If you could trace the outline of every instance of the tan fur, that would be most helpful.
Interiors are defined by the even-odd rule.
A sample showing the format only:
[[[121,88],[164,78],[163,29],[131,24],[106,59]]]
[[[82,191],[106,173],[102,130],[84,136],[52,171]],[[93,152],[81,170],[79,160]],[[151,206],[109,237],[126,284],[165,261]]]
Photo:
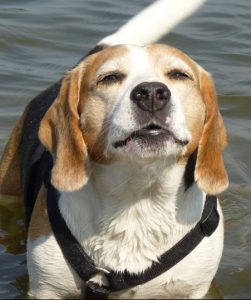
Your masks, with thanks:
[[[126,46],[116,46],[104,50],[89,57],[66,75],[61,87],[59,95],[47,112],[41,122],[39,133],[40,140],[53,155],[54,165],[52,172],[52,184],[60,190],[72,191],[81,188],[88,179],[88,163],[89,159],[104,163],[108,162],[103,152],[106,136],[106,130],[109,125],[109,121],[106,117],[107,113],[107,105],[94,92],[96,88],[96,75],[99,68],[108,60],[125,55],[126,51]],[[182,102],[189,129],[192,134],[192,140],[187,147],[187,152],[179,159],[185,163],[198,146],[198,158],[195,173],[195,177],[199,185],[205,192],[216,194],[227,188],[228,180],[222,156],[223,151],[227,143],[226,132],[223,121],[218,109],[217,99],[213,83],[209,75],[184,53],[174,48],[163,45],[155,44],[147,47],[150,54],[157,60],[166,55],[177,57],[185,62],[192,69],[193,83],[198,88],[191,88],[191,94]],[[0,175],[1,193],[21,195],[20,165],[20,156],[18,147],[21,140],[25,113],[13,132],[2,159]]]
[[[83,112],[81,120],[81,127],[83,131],[84,138],[88,147],[88,151],[91,159],[100,163],[107,163],[109,162],[104,155],[103,151],[108,128],[109,126],[109,120],[106,119],[107,111],[107,103],[103,102],[99,97],[92,94],[96,87],[95,83],[93,82],[99,68],[107,61],[111,59],[115,59],[124,55],[127,51],[126,47],[122,45],[110,48],[103,50],[102,53],[99,53],[88,58],[86,71],[83,77],[82,88],[82,100],[79,107],[81,112]]]
[[[187,55],[183,52],[178,49],[167,45],[161,44],[150,44],[152,45],[148,45],[147,48],[149,52],[152,57],[155,57],[155,60],[161,59],[167,55],[176,57],[180,58],[180,60],[184,61],[191,69],[195,78],[194,79],[198,80],[197,69],[197,64]]]
[[[189,129],[192,134],[192,138],[191,142],[187,145],[186,149],[186,153],[179,158],[179,162],[186,163],[190,155],[194,152],[197,147],[203,131],[205,115],[205,106],[202,98],[199,84],[200,68],[189,56],[182,52],[178,49],[165,45],[158,44],[148,45],[148,47],[151,55],[157,58],[158,60],[158,56],[161,59],[166,56],[174,56],[174,58],[178,58],[190,67],[193,82],[188,81],[187,84],[191,85],[191,92],[188,96],[187,94],[182,101],[183,110],[186,118],[186,123]]]
[[[52,171],[52,182],[55,187],[61,190],[72,191],[78,189],[84,185],[88,179],[88,157],[103,164],[108,162],[103,153],[107,129],[110,121],[106,119],[107,111],[107,104],[94,93],[96,86],[96,74],[98,70],[107,60],[122,56],[126,53],[126,46],[116,46],[104,50],[100,53],[91,56],[66,75],[58,97],[46,114],[41,123],[39,134],[40,140],[53,155],[54,159],[54,167]],[[188,127],[192,135],[192,140],[187,147],[187,152],[178,160],[184,163],[195,150],[199,147],[195,176],[200,186],[206,193],[217,194],[227,188],[228,180],[223,161],[222,154],[226,144],[226,133],[222,119],[219,112],[215,90],[210,76],[189,57],[177,49],[164,45],[155,44],[147,47],[150,54],[156,61],[167,55],[176,57],[185,62],[192,70],[192,81],[187,81],[191,86],[191,93],[182,101]]]
[[[195,150],[198,146],[199,141],[202,135],[204,125],[205,115],[205,105],[202,98],[201,94],[200,85],[200,73],[201,68],[188,56],[182,52],[178,49],[165,45],[158,44],[154,44],[148,46],[150,54],[155,57],[156,60],[161,59],[166,56],[173,56],[174,58],[178,58],[182,61],[184,61],[186,65],[188,65],[192,72],[190,74],[192,77],[192,81],[189,80],[187,83],[190,87],[190,94],[184,95],[184,99],[182,99],[182,103],[183,109],[186,119],[186,123],[190,132],[192,133],[192,139],[186,148],[186,152],[179,158],[179,162],[186,163],[189,157]],[[169,85],[173,83],[169,83]]]
[[[28,234],[31,241],[42,236],[49,236],[51,233],[51,228],[50,223],[48,217],[47,209],[47,205],[46,200],[47,202],[47,190],[42,186],[37,197],[33,212],[30,223],[29,230]]]
[[[54,161],[54,165],[52,171],[51,183],[60,190],[72,190],[80,188],[87,181],[88,177],[86,169],[87,162],[87,149],[79,125],[78,103],[79,103],[80,84],[82,76],[82,67],[77,67],[67,74],[62,84],[59,95],[42,120],[39,132],[39,137],[41,141],[52,154]]]
[[[196,89],[191,89],[191,93],[184,98],[182,103],[187,122],[188,127],[192,135],[192,141],[187,145],[186,153],[179,158],[179,162],[186,163],[190,155],[198,148],[198,155],[195,173],[195,178],[200,188],[209,194],[219,194],[227,188],[228,184],[228,176],[224,165],[223,156],[223,152],[227,144],[227,136],[222,117],[219,111],[216,93],[212,79],[210,75],[185,54],[177,49],[163,45],[156,44],[148,46],[151,54],[157,57],[163,57],[168,51],[168,55],[174,55],[187,63],[193,72],[193,78],[194,84],[198,86],[196,94]]]
[[[227,144],[227,136],[222,117],[219,111],[216,93],[211,76],[203,70],[201,73],[201,77],[200,81],[201,85],[201,91],[206,109],[205,123],[201,139],[200,140],[198,150],[198,155],[195,172],[195,178],[200,188],[209,194],[216,194],[220,193],[228,187],[228,176],[224,165],[223,156],[223,151]]]
[[[88,181],[88,160],[89,162],[88,151],[91,155],[91,158],[100,162],[105,162],[104,156],[102,151],[104,143],[105,133],[103,129],[105,120],[106,108],[103,102],[96,97],[90,98],[89,94],[95,87],[95,83],[93,83],[93,79],[97,70],[107,59],[121,55],[125,50],[123,46],[115,46],[112,51],[104,50],[101,55],[92,55],[74,69],[67,73],[61,87],[59,95],[42,120],[40,125],[39,136],[41,141],[52,154],[54,159],[54,166],[52,170],[52,175],[51,182],[57,189],[65,191],[72,191],[80,188]],[[80,120],[80,114],[84,113],[86,110],[89,116],[81,127]],[[89,103],[86,103],[87,98]]]
[[[23,128],[26,116],[28,110],[28,106],[22,115],[20,119],[13,130],[10,138],[8,143],[5,148],[0,164],[0,194],[20,196],[22,195],[21,178],[21,165],[20,148],[19,148],[22,137]]]
[[[187,96],[187,98],[182,101],[183,108],[186,119],[186,123],[190,132],[191,132],[192,136],[192,138],[189,144],[187,145],[185,155],[184,153],[180,159],[181,162],[186,163],[188,158],[191,156],[198,146],[200,140],[202,136],[204,125],[205,116],[206,112],[206,108],[199,88],[198,88],[194,90],[194,92]]]

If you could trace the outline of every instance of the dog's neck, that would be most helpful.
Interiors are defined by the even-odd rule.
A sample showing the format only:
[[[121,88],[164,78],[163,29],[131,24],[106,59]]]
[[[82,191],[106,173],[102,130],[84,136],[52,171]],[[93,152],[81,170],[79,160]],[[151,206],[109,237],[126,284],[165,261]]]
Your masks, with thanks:
[[[142,201],[149,199],[154,204],[160,203],[164,200],[165,202],[168,201],[176,195],[182,182],[182,175],[184,171],[183,166],[175,164],[166,163],[169,167],[165,166],[165,162],[158,161],[153,163],[143,164],[142,165],[133,163],[129,164],[126,162],[115,163],[108,166],[102,165],[95,165],[93,175],[95,188],[98,192],[100,198],[103,203],[104,207],[108,206],[110,212],[111,206],[115,206],[115,210],[125,210],[137,205]]]
[[[118,271],[126,269],[131,272],[138,272],[142,271],[151,265],[152,261],[156,260],[159,255],[166,251],[182,238],[200,219],[204,204],[204,195],[195,184],[185,192],[183,177],[186,166],[174,163],[160,161],[156,163],[144,165],[123,163],[116,163],[109,165],[93,165],[92,174],[86,187],[79,191],[72,193],[63,193],[60,202],[60,208],[72,232],[84,246],[87,252],[99,266],[105,268],[109,267]]]

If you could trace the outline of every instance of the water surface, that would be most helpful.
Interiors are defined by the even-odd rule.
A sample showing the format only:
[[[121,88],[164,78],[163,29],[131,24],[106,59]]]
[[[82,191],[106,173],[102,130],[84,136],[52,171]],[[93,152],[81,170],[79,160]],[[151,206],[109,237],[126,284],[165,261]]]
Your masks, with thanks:
[[[225,246],[222,260],[208,297],[217,298],[251,298],[251,155],[251,84],[250,80],[251,64],[251,1],[243,0],[210,0],[199,11],[162,40],[186,52],[213,74],[218,92],[220,105],[229,134],[229,145],[225,157],[231,183],[229,189],[220,197],[225,217]],[[126,1],[112,0],[45,0],[41,1],[29,0],[1,0],[0,5],[0,152],[1,154],[13,127],[24,108],[31,98],[62,76],[65,71],[70,68],[102,38],[112,32],[151,1],[147,0],[130,0]],[[27,289],[27,272],[25,258],[25,234],[22,205],[17,199],[10,197],[0,197],[0,299],[25,297]]]

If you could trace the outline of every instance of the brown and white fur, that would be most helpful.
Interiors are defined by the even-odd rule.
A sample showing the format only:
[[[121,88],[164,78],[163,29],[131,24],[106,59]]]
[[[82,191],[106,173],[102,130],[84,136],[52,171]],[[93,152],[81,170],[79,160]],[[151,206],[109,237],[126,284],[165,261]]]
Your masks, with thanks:
[[[106,285],[104,273],[111,270],[141,273],[182,238],[201,218],[206,194],[218,194],[228,186],[228,180],[222,156],[227,141],[225,128],[218,107],[216,94],[210,74],[180,50],[162,44],[134,45],[125,44],[106,47],[102,50],[85,58],[82,62],[65,75],[58,96],[40,123],[39,136],[41,143],[51,152],[53,159],[51,182],[61,193],[59,202],[60,210],[70,230],[101,271],[92,280]],[[30,281],[29,295],[38,298],[65,298],[82,297],[84,284],[65,260],[52,232],[47,214],[46,203],[47,189],[42,186],[36,201],[28,232],[27,258]],[[201,298],[206,294],[219,265],[223,247],[223,217],[218,203],[221,220],[217,229],[209,238],[205,238],[190,254],[167,272],[141,286],[111,294],[110,298]],[[24,115],[13,133],[4,155],[1,172],[1,189],[3,193],[22,194],[18,172],[20,156],[17,148],[22,130]],[[142,82],[158,82],[167,86],[171,94],[168,105],[152,114],[143,110],[132,100],[131,91]],[[152,123],[168,130],[161,139],[154,137],[126,139],[134,132],[140,130]],[[195,182],[189,189],[185,189],[184,174],[188,159],[198,149],[194,174]],[[115,147],[117,141],[126,141],[123,146]],[[109,46],[108,37],[103,43]]]

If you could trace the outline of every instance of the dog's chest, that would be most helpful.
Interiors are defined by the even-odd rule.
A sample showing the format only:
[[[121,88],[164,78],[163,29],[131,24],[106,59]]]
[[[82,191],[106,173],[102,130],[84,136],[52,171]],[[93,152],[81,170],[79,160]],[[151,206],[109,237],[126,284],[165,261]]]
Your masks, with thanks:
[[[101,221],[97,226],[96,234],[84,241],[84,247],[89,255],[92,257],[98,266],[118,271],[140,272],[149,267],[153,261],[157,261],[157,257],[165,251],[173,241],[172,237],[173,231],[177,231],[177,228],[172,228],[170,221],[175,217],[169,212],[164,215],[161,209],[152,209],[149,199],[145,199],[139,205],[132,207],[128,210],[122,212],[120,216],[111,220]]]
[[[187,220],[184,219],[183,224],[177,222],[177,206],[176,199],[171,197],[165,199],[165,195],[159,193],[159,197],[142,197],[139,201],[135,202],[128,200],[125,205],[118,204],[117,201],[111,198],[105,200],[106,205],[99,201],[92,188],[85,190],[84,200],[81,191],[70,194],[71,199],[67,198],[67,194],[63,195],[60,201],[61,209],[70,229],[84,248],[87,253],[94,261],[97,267],[104,269],[110,269],[123,272],[125,270],[132,273],[139,273],[150,267],[153,261],[157,261],[159,256],[165,252],[182,238],[196,222],[196,217],[193,221],[190,216],[186,216]],[[193,211],[200,216],[202,204],[196,206]],[[128,196],[125,190],[124,195]]]
[[[140,273],[150,267],[153,261],[157,261],[159,256],[176,244],[199,220],[204,206],[204,195],[196,186],[192,187],[185,194],[182,185],[179,193],[179,186],[177,178],[179,169],[175,169],[159,178],[155,183],[148,174],[137,178],[146,178],[142,181],[140,180],[128,181],[125,185],[123,178],[119,178],[118,174],[114,176],[103,174],[98,187],[90,183],[82,190],[71,193],[62,193],[60,201],[60,208],[66,222],[70,229],[89,256],[93,259],[96,266],[102,269],[122,272],[126,270],[131,273]],[[203,253],[209,245],[202,242],[199,247],[174,267],[160,276],[141,286],[125,291],[119,292],[119,297],[123,295],[127,298],[138,297],[144,298],[146,294],[154,296],[158,290],[161,297],[165,297],[169,292],[170,297],[178,293],[179,286],[185,293],[179,297],[188,297],[190,286],[195,288],[205,280],[197,276],[211,264],[215,267],[215,263]],[[198,254],[200,258],[199,264],[195,261]],[[107,188],[112,185],[117,188]]]
[[[97,209],[93,205],[93,201],[91,206],[82,206],[81,201],[76,193],[74,201],[75,209],[69,208],[69,201],[63,198],[61,204],[61,209],[63,206],[63,213],[71,230],[83,246],[85,250],[92,258],[95,262],[97,266],[106,269],[112,269],[118,271],[140,272],[151,265],[152,261],[157,261],[157,257],[168,249],[178,238],[178,236],[182,235],[185,229],[179,226],[174,226],[175,214],[175,207],[173,202],[167,203],[161,202],[157,203],[153,203],[153,199],[145,198],[135,205],[130,204],[114,213],[114,206],[110,209],[104,208],[102,213],[97,213]],[[66,213],[71,210],[71,217]],[[77,224],[71,220],[78,220]]]
[[[152,261],[156,261],[158,257],[181,239],[198,220],[204,203],[200,198],[189,195],[189,199],[194,199],[194,203],[182,200],[186,205],[182,209],[185,213],[180,213],[179,199],[169,198],[164,201],[157,199],[143,198],[134,205],[132,203],[119,209],[111,198],[109,205],[105,206],[96,195],[90,186],[85,192],[81,191],[70,193],[63,193],[59,202],[60,209],[68,226],[87,253],[94,261],[97,267],[119,271],[142,272],[150,266]],[[162,298],[170,297],[187,297],[191,289],[206,282],[208,287],[210,280],[202,278],[199,274],[207,272],[210,279],[216,270],[221,251],[213,249],[212,255],[208,255],[208,249],[215,247],[210,236],[210,241],[204,241],[189,255],[174,267],[160,276],[140,286],[114,294],[114,297],[135,298],[154,297],[158,294]],[[65,269],[60,274],[65,274],[65,282],[68,287],[68,292],[74,296],[78,293],[74,282],[82,283],[79,278],[72,279],[77,275],[70,271],[68,265],[59,260],[51,262],[51,256],[63,257],[55,240],[53,236],[42,243],[47,250],[42,252],[43,258],[48,259],[53,270]],[[41,257],[41,253],[36,257],[36,261]],[[54,281],[58,277],[54,275]],[[46,258],[45,253],[50,255]],[[188,214],[188,210],[193,213]],[[48,253],[48,249],[53,252]]]

